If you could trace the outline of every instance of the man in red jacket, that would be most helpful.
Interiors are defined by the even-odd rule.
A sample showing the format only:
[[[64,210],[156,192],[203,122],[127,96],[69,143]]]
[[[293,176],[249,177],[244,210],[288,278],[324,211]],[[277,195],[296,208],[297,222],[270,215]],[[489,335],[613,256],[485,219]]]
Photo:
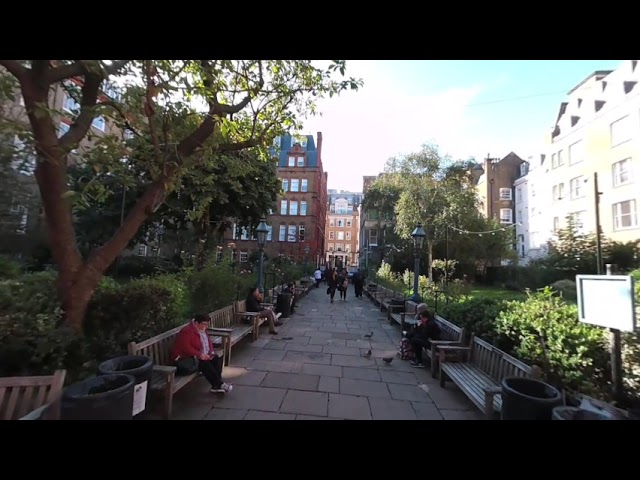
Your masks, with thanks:
[[[214,351],[212,342],[206,332],[210,322],[209,316],[200,314],[195,316],[193,320],[179,331],[171,351],[171,357],[174,362],[178,362],[178,360],[188,358],[195,358],[199,369],[212,386],[210,392],[215,393],[226,393],[232,391],[232,385],[223,382],[222,378],[223,358],[217,355]]]

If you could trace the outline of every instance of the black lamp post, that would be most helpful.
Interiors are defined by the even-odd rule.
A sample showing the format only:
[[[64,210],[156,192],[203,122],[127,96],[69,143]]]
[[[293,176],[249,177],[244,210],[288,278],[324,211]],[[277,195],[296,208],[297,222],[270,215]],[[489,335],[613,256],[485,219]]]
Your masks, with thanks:
[[[308,273],[307,268],[308,254],[310,253],[310,249],[309,245],[306,245],[304,248],[304,255],[305,253],[304,262],[304,274],[307,275]]]
[[[257,238],[259,249],[259,258],[258,281],[258,287],[260,292],[263,292],[263,269],[264,247],[266,242],[266,238],[269,231],[268,224],[267,226],[266,221],[263,217],[255,231]]]
[[[426,234],[423,228],[422,229],[422,224],[418,224],[414,230],[411,234],[413,240],[414,254],[414,280],[413,295],[410,299],[416,303],[420,303],[420,296],[418,292],[419,282],[420,254]]]

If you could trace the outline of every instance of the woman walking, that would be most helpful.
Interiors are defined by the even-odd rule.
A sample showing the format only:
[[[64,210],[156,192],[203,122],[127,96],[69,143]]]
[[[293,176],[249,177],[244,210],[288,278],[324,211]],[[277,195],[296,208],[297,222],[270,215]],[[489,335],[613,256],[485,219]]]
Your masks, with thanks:
[[[335,269],[331,268],[326,271],[325,278],[328,287],[327,290],[327,294],[329,294],[331,303],[333,303],[336,289],[337,285],[337,278]]]

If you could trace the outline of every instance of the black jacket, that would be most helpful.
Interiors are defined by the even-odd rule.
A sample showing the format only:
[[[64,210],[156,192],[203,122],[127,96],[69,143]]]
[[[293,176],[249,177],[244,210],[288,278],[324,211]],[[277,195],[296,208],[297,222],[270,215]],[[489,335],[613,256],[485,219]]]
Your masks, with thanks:
[[[413,330],[413,336],[421,339],[425,341],[438,340],[440,336],[440,329],[437,323],[433,320],[429,320],[426,324],[421,325],[417,327]]]
[[[245,304],[245,308],[247,312],[260,312],[264,309],[260,303],[255,297],[252,293],[247,298]]]

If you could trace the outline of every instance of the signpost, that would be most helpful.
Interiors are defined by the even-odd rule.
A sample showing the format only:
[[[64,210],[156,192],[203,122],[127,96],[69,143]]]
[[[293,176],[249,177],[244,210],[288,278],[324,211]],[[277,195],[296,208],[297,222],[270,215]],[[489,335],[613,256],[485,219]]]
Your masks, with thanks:
[[[634,332],[636,328],[636,322],[634,292],[634,278],[626,275],[612,275],[612,265],[607,265],[607,275],[576,275],[576,281],[579,321],[610,329],[610,337],[613,392],[616,399],[621,399],[623,394],[621,350],[621,331]]]

